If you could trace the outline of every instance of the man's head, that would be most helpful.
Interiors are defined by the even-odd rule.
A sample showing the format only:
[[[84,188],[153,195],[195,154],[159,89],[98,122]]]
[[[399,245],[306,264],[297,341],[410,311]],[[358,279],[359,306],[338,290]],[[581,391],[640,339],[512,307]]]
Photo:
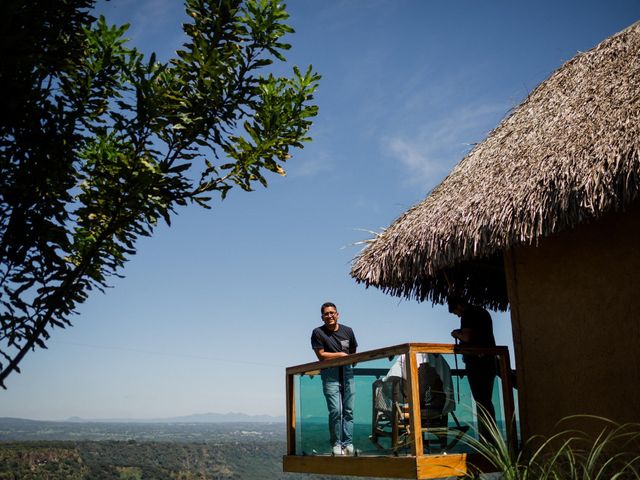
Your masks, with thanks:
[[[462,297],[454,295],[448,297],[447,301],[449,314],[450,313],[454,314],[460,317],[463,313],[467,303]]]
[[[325,302],[321,307],[321,316],[325,326],[331,330],[335,330],[338,324],[339,314],[336,307],[334,303],[330,302]]]

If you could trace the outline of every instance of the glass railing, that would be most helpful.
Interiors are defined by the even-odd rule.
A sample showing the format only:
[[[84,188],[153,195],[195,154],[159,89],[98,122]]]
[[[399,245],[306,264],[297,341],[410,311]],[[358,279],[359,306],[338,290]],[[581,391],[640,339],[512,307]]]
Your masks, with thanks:
[[[517,440],[517,417],[515,412],[512,375],[506,346],[487,349],[466,349],[452,345],[430,344],[406,344],[324,362],[317,362],[287,369],[288,401],[288,454],[299,456],[329,456],[341,454],[360,456],[417,456],[474,452],[467,440],[487,433],[477,405],[482,404],[493,418],[503,438],[514,445]],[[350,431],[354,449],[334,450],[334,443]]]

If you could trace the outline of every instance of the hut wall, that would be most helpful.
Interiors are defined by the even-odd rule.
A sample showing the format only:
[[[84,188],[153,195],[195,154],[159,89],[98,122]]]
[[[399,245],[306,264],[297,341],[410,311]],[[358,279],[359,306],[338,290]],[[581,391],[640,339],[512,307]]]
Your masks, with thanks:
[[[602,416],[621,422],[640,422],[640,210],[637,206],[626,213],[612,214],[600,220],[543,240],[537,246],[519,247],[508,252],[505,259],[512,318],[523,435],[527,438],[534,434],[549,434],[558,420],[572,414],[590,414]]]

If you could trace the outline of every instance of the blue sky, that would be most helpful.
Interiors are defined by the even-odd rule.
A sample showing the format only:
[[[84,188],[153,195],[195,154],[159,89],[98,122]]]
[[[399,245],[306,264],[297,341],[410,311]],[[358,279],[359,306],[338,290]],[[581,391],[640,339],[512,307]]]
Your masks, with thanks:
[[[406,342],[448,342],[458,320],[442,307],[388,296],[356,284],[348,275],[350,263],[360,250],[358,243],[383,228],[427,194],[476,142],[480,142],[531,90],[568,59],[640,19],[640,1],[545,1],[295,0],[287,4],[296,33],[288,39],[293,46],[279,72],[289,72],[292,65],[312,65],[323,77],[317,96],[320,112],[310,133],[315,139],[289,161],[286,179],[272,174],[269,187],[250,193],[235,191],[208,211],[193,206],[180,211],[171,228],[160,226],[153,237],[139,242],[138,253],[106,294],[95,293],[81,308],[72,328],[54,331],[48,349],[30,354],[21,365],[23,373],[7,379],[8,390],[0,393],[0,415],[36,419],[95,418],[154,418],[209,412],[283,415],[284,409],[284,367],[315,360],[309,344],[310,330],[320,324],[319,305],[328,299],[338,304],[342,322],[354,328],[361,351]],[[114,0],[98,4],[110,23],[132,23],[128,38],[144,52],[156,51],[161,59],[168,59],[181,43],[182,5],[176,0]],[[494,314],[497,343],[512,346],[508,314]]]

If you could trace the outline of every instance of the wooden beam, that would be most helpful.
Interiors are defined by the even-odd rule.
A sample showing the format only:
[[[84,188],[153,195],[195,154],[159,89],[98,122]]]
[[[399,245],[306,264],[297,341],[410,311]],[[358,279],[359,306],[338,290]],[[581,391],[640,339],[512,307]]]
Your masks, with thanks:
[[[526,373],[523,368],[525,355],[522,334],[519,293],[519,287],[517,277],[517,262],[515,248],[504,249],[504,262],[507,291],[510,307],[510,314],[515,362],[517,377],[516,379],[518,391],[519,413],[520,428],[523,439],[528,438],[530,430],[528,419],[528,415],[526,385]]]
[[[513,397],[513,385],[511,379],[510,359],[508,351],[502,353],[499,357],[499,374],[501,378],[503,403],[504,407],[505,424],[507,436],[507,443],[511,452],[515,452],[517,448],[517,434],[515,414],[515,409]]]
[[[429,479],[456,476],[464,476],[467,472],[466,454],[450,454],[448,455],[428,455],[417,458],[417,479]]]
[[[467,454],[451,454],[447,455],[431,455],[419,457],[408,456],[404,457],[361,456],[355,457],[309,456],[283,456],[283,472],[310,473],[329,475],[344,475],[388,478],[433,479],[454,476],[464,476],[467,471]]]
[[[294,383],[294,375],[286,374],[286,410],[287,446],[287,455],[296,455],[296,434],[295,430],[296,426],[295,396]]]
[[[367,456],[349,457],[315,456],[283,456],[283,472],[312,473],[328,475],[346,475],[370,477],[397,478],[417,479],[417,469],[415,457],[371,457]]]
[[[409,389],[408,394],[410,418],[410,432],[412,453],[415,457],[423,455],[422,427],[420,409],[421,409],[418,376],[418,370],[415,352],[411,347],[405,358],[406,378],[408,382]]]
[[[448,344],[426,343],[408,343],[354,354],[329,360],[317,361],[290,367],[286,369],[287,374],[317,374],[317,371],[321,369],[354,364],[380,358],[391,357],[407,353],[411,347],[417,353],[433,353],[450,354],[454,353],[485,354],[502,354],[502,351],[507,351],[507,347],[503,346],[493,347],[463,347],[458,345]]]
[[[387,357],[391,357],[407,352],[409,348],[409,344],[403,344],[394,346],[354,354],[329,360],[319,361],[312,362],[296,366],[288,367],[286,370],[287,374],[305,374],[320,369],[349,365],[374,359]]]

